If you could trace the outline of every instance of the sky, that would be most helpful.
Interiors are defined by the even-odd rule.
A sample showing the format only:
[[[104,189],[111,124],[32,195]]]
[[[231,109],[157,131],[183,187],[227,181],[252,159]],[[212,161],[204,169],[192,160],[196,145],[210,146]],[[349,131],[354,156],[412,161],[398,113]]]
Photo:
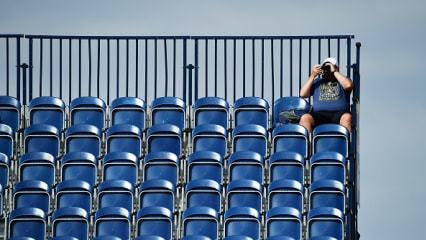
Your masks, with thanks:
[[[154,36],[221,35],[333,35],[348,34],[355,35],[355,42],[361,42],[361,110],[360,127],[361,195],[358,224],[362,240],[424,239],[425,209],[426,190],[423,175],[426,164],[423,150],[426,146],[424,122],[426,115],[426,101],[422,93],[426,88],[426,80],[423,75],[423,69],[426,65],[426,47],[425,43],[426,2],[421,0],[368,0],[348,1],[326,0],[322,1],[250,0],[126,0],[119,1],[105,0],[75,0],[71,1],[57,0],[1,0],[0,5],[0,34],[96,35]]]

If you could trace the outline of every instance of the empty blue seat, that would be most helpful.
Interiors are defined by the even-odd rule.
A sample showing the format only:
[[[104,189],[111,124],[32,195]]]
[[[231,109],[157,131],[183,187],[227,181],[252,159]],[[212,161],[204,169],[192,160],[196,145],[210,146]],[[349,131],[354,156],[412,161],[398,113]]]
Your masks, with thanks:
[[[166,151],[171,152],[180,157],[182,150],[182,131],[177,126],[169,124],[157,124],[150,127],[147,131],[147,153],[162,151]]]
[[[37,240],[43,240],[46,238],[47,222],[47,218],[46,213],[42,210],[37,208],[29,207],[23,207],[12,210],[9,216],[7,231],[7,238],[20,237],[31,237]]]
[[[194,180],[201,179],[210,179],[215,181],[222,185],[223,181],[223,159],[218,153],[210,151],[198,151],[193,153],[189,155],[187,163],[187,182]]]
[[[52,215],[52,237],[66,236],[70,236],[75,237],[78,239],[88,239],[90,235],[89,228],[90,223],[89,215],[84,209],[76,207],[66,207],[62,208],[59,208],[54,211]]]
[[[4,188],[10,187],[9,186],[10,173],[11,165],[10,160],[5,154],[1,153],[0,154],[0,185]]]
[[[271,182],[282,179],[290,179],[295,180],[299,182],[304,186],[305,178],[305,160],[301,154],[294,152],[284,151],[286,152],[277,152],[272,154],[269,160],[269,178]]]
[[[263,200],[263,189],[262,185],[258,182],[253,180],[244,179],[241,179],[230,182],[228,185],[225,193],[226,197],[227,208],[240,207],[249,207],[254,209],[259,212],[262,212]]]
[[[127,181],[121,180],[108,180],[100,183],[98,187],[97,202],[98,200],[98,209],[109,207],[118,207],[125,208],[129,213],[133,213],[134,186]]]
[[[174,212],[175,199],[175,195],[176,187],[169,181],[161,179],[150,179],[152,180],[147,180],[142,183],[139,187],[139,208],[141,209],[145,207],[155,206],[167,208],[172,212]]]
[[[222,126],[225,130],[229,128],[229,104],[224,98],[216,97],[209,96],[207,97],[203,97],[196,100],[193,106],[193,110],[194,114],[193,118],[194,120],[194,128],[199,125],[206,124],[214,124]]]
[[[337,239],[344,239],[344,217],[343,213],[339,210],[335,208],[322,207],[312,209],[308,212],[307,223],[307,237],[311,238],[320,236],[324,236],[333,237]]]
[[[223,225],[224,231],[224,237],[239,236],[244,236],[249,237],[253,239],[260,239],[260,235],[261,221],[260,213],[256,210],[252,208],[248,207],[235,207],[227,210],[224,215],[224,221]]]
[[[107,129],[106,134],[106,153],[115,152],[128,152],[134,154],[137,158],[141,157],[142,151],[142,131],[136,126],[128,124],[116,124],[118,125],[113,125]]]
[[[138,237],[149,235],[154,235],[162,237],[165,239],[172,239],[173,233],[173,214],[169,209],[161,207],[155,206],[145,207],[139,210],[136,217],[136,232],[135,236]]]
[[[111,103],[110,107],[111,111],[111,125],[126,124],[130,124],[138,127],[142,132],[145,128],[146,114],[146,103],[142,99],[135,97],[121,97],[114,99]]]
[[[0,153],[2,153],[4,154],[10,159],[14,158],[14,147],[15,135],[11,127],[5,124],[0,124]]]
[[[11,127],[11,128],[14,133],[18,131],[21,127],[21,105],[19,101],[15,98],[11,96],[0,96],[0,124],[5,124]]]
[[[303,214],[304,198],[304,187],[300,182],[292,180],[284,179],[280,179],[282,180],[277,180],[270,183],[267,194],[268,202],[269,206],[267,207],[270,209],[277,207],[291,207],[296,209]]]
[[[139,174],[139,159],[133,154],[129,152],[110,152],[105,155],[102,161],[102,177],[103,181],[108,180],[125,180],[129,182],[134,185],[138,184]]]
[[[341,182],[333,180],[320,180],[318,181],[312,182],[309,188],[309,209],[312,209],[320,207],[330,207],[338,209],[345,214],[345,203],[346,203],[345,199],[346,193],[344,185]]]
[[[170,152],[153,152],[146,155],[143,161],[143,167],[142,171],[143,177],[143,181],[154,179],[162,179],[170,181],[174,185],[178,184],[180,173],[179,175],[180,165],[180,161],[178,157],[174,153]]]
[[[186,126],[186,104],[181,98],[175,97],[165,96],[167,97],[161,97],[154,99],[151,103],[151,125],[164,124],[171,124],[177,126],[182,131]]]
[[[105,239],[110,239],[110,235],[116,237],[115,239],[130,239],[131,233],[131,213],[124,208],[118,207],[106,207],[97,210],[94,217],[94,227],[93,234],[94,240],[96,237],[109,236]]]
[[[323,124],[314,128],[312,135],[313,137],[312,143],[313,145],[313,154],[321,152],[329,151],[333,151],[337,152],[341,154],[346,158],[348,158],[349,148],[349,132],[346,127],[339,124]]]
[[[206,236],[210,239],[219,239],[219,216],[217,211],[211,208],[207,207],[203,207],[192,207],[188,208],[183,212],[182,217],[182,228],[183,236],[189,236],[193,235]]]
[[[80,180],[66,180],[61,182],[56,186],[55,197],[55,203],[54,207],[57,209],[67,207],[76,207],[84,209],[88,213],[92,213],[92,202],[93,190],[92,186],[88,183],[84,181]]]
[[[253,124],[245,124],[243,125],[239,125],[235,127],[232,133],[232,146],[233,152],[242,151],[254,151],[258,153],[262,156],[266,156],[268,152],[268,134],[267,130],[263,127],[259,125]]]
[[[225,156],[227,153],[227,134],[228,136],[226,129],[219,125],[215,124],[203,124],[195,127],[192,132],[192,148],[193,152],[200,151],[212,151],[216,152],[222,156]]]
[[[72,180],[81,180],[85,181],[90,184],[91,188],[97,184],[98,166],[98,161],[96,157],[92,154],[87,152],[70,152],[65,154],[61,159],[60,168],[60,176],[61,181]]]
[[[32,99],[29,104],[28,108],[29,114],[29,125],[38,124],[48,124],[53,126],[62,131],[65,127],[65,104],[63,100],[56,97],[50,96],[41,96]]]
[[[246,124],[256,124],[261,126],[268,130],[269,126],[269,103],[265,99],[258,97],[243,97],[236,100],[233,107],[234,122],[234,126]]]
[[[303,218],[301,212],[294,208],[288,207],[275,207],[268,210],[266,214],[265,225],[266,237],[280,236],[283,237],[285,236],[290,237],[293,239],[301,239],[302,235]]]
[[[185,196],[185,208],[198,207],[209,207],[217,212],[221,212],[222,208],[221,206],[222,202],[222,189],[220,184],[215,181],[207,179],[197,179],[187,183],[184,194]]]
[[[310,177],[311,183],[315,181],[322,180],[335,180],[339,181],[344,184],[346,183],[346,161],[345,157],[341,154],[337,152],[321,152],[313,155],[310,160]]]
[[[273,110],[273,126],[275,127],[282,124],[294,123],[298,123],[300,116],[306,113],[311,111],[312,107],[308,102],[308,101],[302,98],[293,96],[288,96],[277,99],[274,103]]]
[[[286,124],[275,127],[272,132],[272,152],[275,153],[283,151],[289,151],[296,152],[302,155],[306,159],[309,155],[309,136],[308,132],[306,128],[298,124]]]
[[[69,110],[70,108],[70,125],[85,124],[93,125],[94,126],[101,130],[105,128],[105,124],[106,106],[105,102],[101,99],[97,97],[89,96],[78,97],[73,99],[70,103]]]
[[[30,152],[21,156],[18,163],[18,181],[31,180],[37,180],[45,182],[50,189],[56,182],[56,163],[55,159],[51,154],[44,152]]]
[[[264,158],[259,153],[251,151],[238,151],[240,152],[235,152],[231,154],[228,160],[228,177],[229,181],[234,181],[240,179],[248,179],[256,181],[260,184],[263,184],[264,174]]]
[[[64,147],[65,153],[76,152],[87,152],[92,154],[98,158],[101,156],[102,150],[101,152],[102,131],[94,125],[84,124],[79,124],[77,125],[73,125],[68,128],[65,132],[65,145]]]
[[[49,213],[50,209],[50,199],[51,199],[49,186],[44,182],[36,180],[27,180],[25,181],[20,181],[14,185],[13,194],[13,209],[23,208],[28,207],[32,207],[40,209],[45,213]]]
[[[35,152],[45,152],[49,153],[56,158],[60,153],[60,131],[55,127],[51,125],[45,124],[34,124],[36,125],[31,125],[24,130],[24,153]]]

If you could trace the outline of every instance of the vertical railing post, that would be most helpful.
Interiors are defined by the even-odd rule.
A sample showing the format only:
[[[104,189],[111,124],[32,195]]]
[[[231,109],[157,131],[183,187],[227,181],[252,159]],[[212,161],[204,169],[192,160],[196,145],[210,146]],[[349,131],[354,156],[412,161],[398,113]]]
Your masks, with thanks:
[[[28,64],[26,63],[21,64],[20,66],[22,69],[22,77],[23,81],[22,79],[23,85],[23,99],[22,103],[27,104],[27,99],[26,92],[27,94],[26,84],[27,86],[26,81],[26,73],[28,68]],[[28,100],[31,100],[32,96],[30,94],[30,99]],[[18,81],[19,83],[19,78]]]
[[[186,68],[188,69],[188,92],[189,90],[188,94],[189,98],[188,105],[192,105],[192,98],[193,100],[192,91],[192,81],[193,83],[192,74],[192,70],[196,68],[195,67],[193,64],[188,64]],[[197,92],[196,90],[195,92]]]

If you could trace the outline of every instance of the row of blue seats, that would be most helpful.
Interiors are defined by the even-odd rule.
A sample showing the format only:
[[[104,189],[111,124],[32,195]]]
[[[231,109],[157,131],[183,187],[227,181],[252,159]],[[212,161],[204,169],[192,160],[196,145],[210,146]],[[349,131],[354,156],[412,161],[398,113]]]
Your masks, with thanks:
[[[27,107],[22,108],[20,103],[16,98],[9,96],[0,96],[0,122],[10,126],[14,132],[29,125],[42,123],[52,125],[61,130],[67,128],[66,120],[69,120],[69,125],[80,124],[90,124],[102,129],[108,127],[107,121],[111,121],[111,125],[127,123],[134,125],[142,130],[152,125],[163,123],[173,124],[182,129],[189,127],[188,118],[193,122],[193,126],[204,124],[217,124],[227,129],[231,126],[231,119],[234,126],[246,124],[257,124],[267,129],[278,124],[280,120],[279,114],[282,108],[307,108],[308,104],[306,100],[296,97],[286,97],[279,99],[274,103],[273,118],[270,124],[270,109],[269,104],[265,99],[257,97],[245,97],[238,99],[232,107],[225,99],[218,97],[204,97],[196,100],[193,106],[188,110],[185,102],[177,97],[160,97],[153,100],[149,106],[142,99],[135,97],[120,97],[113,100],[109,106],[99,97],[78,97],[72,100],[67,108],[63,100],[56,97],[43,96],[32,99]]]
[[[262,221],[258,212],[252,208],[242,207],[231,208],[226,211],[222,220],[216,212],[208,207],[195,207],[186,209],[181,217],[181,221],[176,221],[172,213],[166,209],[159,207],[149,207],[141,209],[134,218],[125,209],[118,207],[107,207],[100,209],[92,216],[82,209],[76,207],[58,208],[50,217],[38,208],[21,208],[13,211],[8,220],[7,237],[32,237],[36,239],[45,239],[49,237],[56,239],[61,236],[74,237],[78,239],[109,239],[100,236],[116,236],[113,239],[206,239],[295,239],[344,239],[347,220],[339,210],[331,208],[316,208],[309,212],[305,228],[302,221],[300,213],[291,208],[282,207],[270,209],[266,215],[266,221]]]

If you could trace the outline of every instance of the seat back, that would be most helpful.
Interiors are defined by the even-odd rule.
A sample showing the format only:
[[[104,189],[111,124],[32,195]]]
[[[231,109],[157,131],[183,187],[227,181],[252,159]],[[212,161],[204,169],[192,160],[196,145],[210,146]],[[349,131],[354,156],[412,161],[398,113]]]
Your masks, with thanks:
[[[209,207],[217,212],[221,212],[222,208],[221,203],[222,205],[222,190],[221,185],[215,181],[207,179],[199,179],[188,182],[185,189],[185,204],[186,208],[197,207]]]
[[[51,154],[44,152],[30,152],[21,156],[18,163],[18,181],[33,180],[38,180],[46,183],[49,189],[55,184],[56,180],[56,163],[55,159]]]
[[[66,236],[70,236],[75,237],[78,239],[88,239],[90,235],[89,228],[89,214],[83,209],[76,207],[67,207],[63,208],[59,208],[54,211],[52,215],[52,237]]]
[[[262,212],[263,202],[263,187],[259,182],[251,180],[245,179],[241,179],[230,182],[228,185],[225,194],[226,196],[226,200],[227,208],[240,207],[249,207],[254,209],[259,212]]]
[[[291,207],[298,210],[299,212],[303,213],[304,205],[304,187],[300,182],[292,180],[286,179],[282,179],[271,182],[269,186],[267,195],[269,207],[267,208],[271,209],[277,207]]]
[[[1,124],[0,122],[0,153],[4,154],[10,159],[14,158],[14,149],[15,135],[11,127],[5,124]]]
[[[187,173],[187,182],[194,180],[201,179],[208,179],[213,180],[221,184],[223,183],[223,159],[218,153],[210,151],[197,151],[199,152],[194,152],[188,157],[187,168],[186,175]]]
[[[102,160],[102,177],[103,181],[110,180],[125,180],[129,182],[135,186],[139,181],[139,159],[133,154],[129,152],[111,152],[106,154]]]
[[[272,132],[272,153],[275,153],[285,151],[289,151],[296,152],[302,155],[306,159],[309,155],[309,136],[308,132],[306,128],[298,124],[283,124],[285,125],[280,125],[274,128]]]
[[[34,124],[36,125],[31,125],[27,127],[24,131],[24,153],[35,152],[46,152],[51,154],[55,158],[59,156],[60,152],[60,131],[55,127],[51,125],[45,124]]]
[[[174,212],[175,204],[175,186],[169,181],[161,179],[150,179],[152,180],[147,180],[143,182],[139,187],[139,209],[147,207],[156,206],[163,207],[168,209],[172,212]]]
[[[153,100],[151,104],[151,126],[158,124],[171,124],[177,126],[182,131],[186,126],[186,105],[184,101],[180,98],[176,97],[160,97]]]
[[[29,125],[38,124],[48,124],[53,126],[62,131],[65,127],[65,104],[63,100],[59,98],[51,96],[41,96],[32,99],[29,104],[28,108],[29,114]]]
[[[320,180],[312,183],[309,188],[309,205],[310,203],[309,209],[312,209],[320,207],[331,207],[339,209],[341,212],[345,213],[346,205],[346,193],[344,185],[341,182],[333,180]]]
[[[344,239],[344,223],[343,221],[344,217],[342,212],[335,208],[324,207],[320,207],[311,210],[308,212],[307,223],[307,236],[310,238],[321,236],[326,236],[333,237],[337,239]]]
[[[154,235],[162,237],[165,239],[172,239],[173,233],[173,215],[171,211],[166,208],[155,206],[145,207],[139,210],[137,214],[136,221],[136,236],[138,237],[148,235]]]
[[[89,96],[81,96],[83,97],[78,97],[74,99],[70,102],[70,125],[85,124],[92,125],[96,127],[100,130],[104,129],[105,127],[106,104],[101,98]]]
[[[126,124],[130,124],[138,127],[142,132],[145,128],[146,116],[146,103],[142,99],[135,97],[120,97],[113,100],[110,105],[111,111],[111,125]]]
[[[17,237],[30,237],[34,239],[46,239],[47,219],[46,213],[42,210],[37,208],[29,207],[23,207],[12,210],[9,216],[7,235],[8,238]]]
[[[134,154],[137,158],[141,157],[142,151],[142,132],[137,126],[128,124],[116,124],[118,125],[113,125],[107,129],[106,134],[106,153],[117,152],[128,152]]]
[[[171,152],[180,157],[182,150],[182,131],[177,126],[169,124],[157,124],[150,127],[147,131],[147,153],[163,151]]]
[[[94,227],[93,234],[95,239],[96,237],[109,236],[106,238],[100,238],[103,239],[108,239],[112,236],[117,237],[113,239],[130,239],[131,233],[131,213],[124,208],[118,207],[103,207],[105,208],[98,209],[95,214],[94,219]]]
[[[269,103],[265,99],[258,97],[243,97],[238,99],[237,99],[233,107],[234,122],[234,126],[246,124],[256,124],[261,126],[268,130],[269,126]]]
[[[211,239],[219,239],[219,219],[218,212],[212,208],[206,207],[191,207],[186,209],[183,213],[182,218],[182,226],[183,236],[189,236],[194,235],[205,236]]]
[[[286,152],[277,152],[272,154],[269,160],[269,177],[271,182],[282,179],[290,179],[295,180],[299,182],[303,185],[305,181],[305,160],[302,155],[296,152],[284,151]]]
[[[229,103],[225,99],[218,97],[203,97],[196,100],[193,106],[193,115],[194,123],[193,128],[197,127],[198,125],[207,124],[214,124],[222,126],[225,130],[229,128]]]
[[[313,145],[313,154],[321,152],[332,151],[337,152],[341,154],[346,158],[348,158],[349,150],[349,133],[346,127],[339,124],[323,124],[314,128],[312,135],[313,137],[312,143]]]
[[[82,180],[88,183],[92,187],[96,185],[98,181],[97,179],[98,171],[98,161],[96,157],[92,154],[87,152],[70,152],[65,154],[61,159],[60,167],[60,171],[61,181],[72,180]]]
[[[26,181],[21,181],[15,184],[13,191],[13,209],[29,207],[37,208],[41,210],[46,213],[49,213],[50,209],[50,199],[51,199],[49,186],[44,182],[36,180],[24,180]]]
[[[225,156],[227,153],[227,134],[228,136],[226,129],[219,125],[215,124],[202,124],[204,125],[199,125],[195,127],[192,133],[192,152],[201,151],[212,151],[216,152],[222,156]]]
[[[84,124],[80,124],[76,125],[71,125],[65,132],[65,153],[76,152],[85,152],[93,154],[95,157],[99,158],[101,155],[101,148],[102,134],[101,130],[94,125]]]
[[[7,188],[9,185],[10,173],[10,169],[11,165],[10,160],[5,154],[1,153],[0,154],[0,184],[3,188]]]
[[[123,180],[108,180],[100,183],[98,187],[98,193],[97,197],[98,203],[98,209],[109,207],[120,207],[126,209],[129,213],[133,212],[134,186],[130,183]]]
[[[84,181],[80,180],[66,180],[61,182],[56,186],[55,197],[55,209],[67,207],[77,207],[83,209],[88,213],[92,213],[92,200],[93,190],[92,186],[88,183]]]
[[[228,175],[229,181],[233,181],[241,179],[248,179],[256,181],[260,184],[263,184],[264,178],[264,158],[259,153],[251,151],[238,151],[240,152],[235,152],[231,154],[228,160]]]
[[[301,212],[294,208],[288,207],[277,207],[268,210],[266,214],[266,222],[265,227],[266,233],[266,237],[281,236],[285,236],[290,237],[293,239],[301,239],[302,235],[302,230],[303,220]]]
[[[21,127],[21,105],[19,101],[15,98],[11,96],[0,96],[0,124],[5,124],[9,126],[12,130],[13,132],[17,132]]]
[[[268,152],[268,143],[267,145],[268,137],[268,133],[266,129],[259,125],[253,124],[245,124],[243,125],[239,125],[235,127],[232,133],[232,146],[233,152],[242,151],[253,151],[258,153],[262,156],[267,156]]]
[[[337,152],[321,152],[313,155],[310,160],[310,179],[311,183],[316,181],[323,180],[336,180],[344,184],[346,183],[346,160],[343,155]]]
[[[143,161],[143,182],[152,179],[162,179],[170,181],[174,185],[178,184],[180,173],[179,175],[180,166],[180,162],[178,157],[174,153],[168,152],[153,152],[146,155]]]
[[[228,209],[225,213],[224,218],[224,238],[235,236],[244,236],[249,237],[252,239],[260,239],[260,225],[261,225],[259,212],[252,208],[248,207],[236,207]]]

